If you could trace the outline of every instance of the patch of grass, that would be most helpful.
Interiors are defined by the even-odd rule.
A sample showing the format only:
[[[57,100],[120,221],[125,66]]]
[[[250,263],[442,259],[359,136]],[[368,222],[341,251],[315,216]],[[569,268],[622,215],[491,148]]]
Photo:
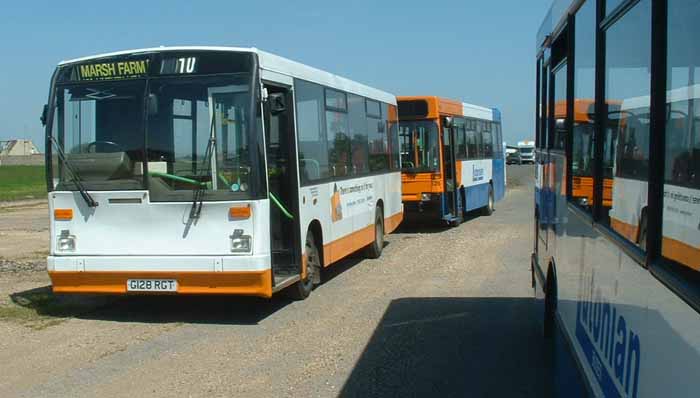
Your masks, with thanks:
[[[0,201],[10,201],[28,199],[41,199],[46,197],[46,188],[45,171],[44,166],[14,166],[2,165],[0,168]]]
[[[0,320],[14,322],[35,330],[39,330],[62,323],[66,319],[75,317],[93,310],[107,302],[105,298],[74,296],[68,296],[54,295],[50,286],[46,286],[10,295],[11,302],[0,303]]]
[[[10,296],[12,297],[12,302],[0,304],[0,320],[11,321],[16,322],[35,330],[40,330],[59,323],[64,320],[60,315],[65,315],[65,309],[60,304],[49,288],[40,288]],[[47,316],[47,314],[60,314],[57,316]]]

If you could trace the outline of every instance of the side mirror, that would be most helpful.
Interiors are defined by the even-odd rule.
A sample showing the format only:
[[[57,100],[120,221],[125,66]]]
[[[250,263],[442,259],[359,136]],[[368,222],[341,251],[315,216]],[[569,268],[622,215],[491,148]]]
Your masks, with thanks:
[[[148,114],[151,115],[157,115],[159,111],[159,105],[158,96],[152,93],[148,95],[147,105],[148,107]]]
[[[272,115],[277,115],[286,111],[286,96],[282,93],[270,93],[268,99],[270,106],[270,111]]]
[[[444,127],[451,128],[453,127],[453,118],[451,117],[445,117],[444,120]]]
[[[46,103],[43,107],[42,113],[40,117],[40,118],[42,125],[42,126],[46,126],[48,113],[48,106]]]

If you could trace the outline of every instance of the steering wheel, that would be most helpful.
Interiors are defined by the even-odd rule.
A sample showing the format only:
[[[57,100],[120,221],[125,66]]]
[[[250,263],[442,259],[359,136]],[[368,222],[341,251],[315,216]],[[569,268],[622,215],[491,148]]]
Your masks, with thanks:
[[[110,141],[96,141],[89,143],[86,148],[88,152],[96,152],[96,149],[97,145],[105,145],[110,146],[115,148],[117,150],[111,151],[114,152],[122,152],[124,151],[122,146],[114,142]]]

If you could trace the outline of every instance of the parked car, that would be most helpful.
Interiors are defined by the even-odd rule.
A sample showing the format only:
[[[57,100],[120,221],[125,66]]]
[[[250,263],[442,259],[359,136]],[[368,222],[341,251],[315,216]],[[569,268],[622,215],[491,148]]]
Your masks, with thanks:
[[[520,153],[518,149],[514,149],[508,148],[506,151],[506,164],[522,164],[522,161]]]

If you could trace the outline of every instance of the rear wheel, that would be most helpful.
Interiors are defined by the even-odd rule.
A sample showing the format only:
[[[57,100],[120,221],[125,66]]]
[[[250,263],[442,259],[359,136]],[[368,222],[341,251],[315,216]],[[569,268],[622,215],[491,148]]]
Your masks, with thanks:
[[[640,248],[645,251],[647,250],[647,222],[648,224],[646,213],[644,212],[641,219],[640,226],[639,237],[638,239]]]
[[[384,222],[382,213],[381,208],[377,207],[375,214],[375,223],[374,230],[375,238],[373,242],[366,248],[366,257],[372,259],[376,259],[380,257],[383,249],[384,243]]]
[[[544,324],[543,325],[543,334],[545,338],[551,338],[554,334],[556,304],[556,287],[552,271],[550,266],[547,276],[545,292]]]
[[[306,278],[299,281],[289,288],[288,291],[291,298],[297,300],[302,300],[307,298],[313,289],[313,285],[320,283],[320,275],[321,267],[319,254],[313,234],[310,230],[307,235],[305,247],[306,257]]]
[[[495,210],[495,202],[493,190],[493,188],[490,183],[489,185],[488,198],[488,202],[486,207],[483,208],[484,215],[491,216]]]

